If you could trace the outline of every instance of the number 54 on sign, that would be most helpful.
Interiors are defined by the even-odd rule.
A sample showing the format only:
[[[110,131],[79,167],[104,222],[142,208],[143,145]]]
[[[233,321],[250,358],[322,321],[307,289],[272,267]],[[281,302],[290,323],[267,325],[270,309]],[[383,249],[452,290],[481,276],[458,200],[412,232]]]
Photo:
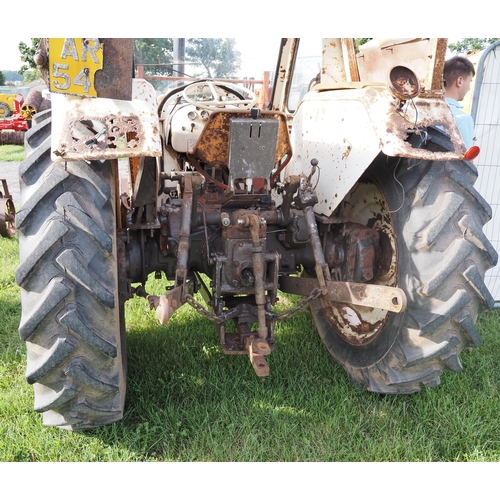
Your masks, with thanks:
[[[95,87],[95,73],[103,68],[103,47],[98,38],[49,38],[49,46],[50,90],[51,92],[90,97],[97,97],[97,93]]]

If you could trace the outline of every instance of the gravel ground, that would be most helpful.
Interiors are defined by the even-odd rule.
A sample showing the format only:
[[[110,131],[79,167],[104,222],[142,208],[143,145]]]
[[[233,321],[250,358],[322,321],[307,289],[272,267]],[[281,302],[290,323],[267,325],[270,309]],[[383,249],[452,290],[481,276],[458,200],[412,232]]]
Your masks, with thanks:
[[[0,179],[6,179],[9,191],[13,198],[14,204],[17,210],[19,208],[20,204],[19,177],[18,170],[20,162],[0,162]],[[3,186],[0,185],[0,190],[3,194]]]

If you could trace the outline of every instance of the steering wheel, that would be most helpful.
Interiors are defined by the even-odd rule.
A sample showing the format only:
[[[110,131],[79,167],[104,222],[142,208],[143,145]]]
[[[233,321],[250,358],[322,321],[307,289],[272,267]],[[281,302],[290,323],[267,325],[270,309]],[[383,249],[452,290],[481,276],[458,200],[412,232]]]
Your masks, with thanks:
[[[194,105],[199,108],[211,110],[232,106],[242,109],[249,109],[253,107],[257,100],[255,93],[248,89],[228,82],[211,81],[195,82],[183,89],[183,98],[190,104]]]

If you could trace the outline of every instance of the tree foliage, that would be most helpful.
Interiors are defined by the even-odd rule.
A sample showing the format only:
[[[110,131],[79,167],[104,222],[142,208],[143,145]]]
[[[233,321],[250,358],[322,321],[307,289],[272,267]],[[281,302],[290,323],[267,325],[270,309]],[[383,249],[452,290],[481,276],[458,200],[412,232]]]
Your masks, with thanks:
[[[134,62],[136,67],[140,65],[144,67],[144,73],[145,77],[154,75],[159,76],[172,76],[173,48],[173,38],[136,38],[134,41]],[[162,82],[154,80],[150,82],[156,89],[162,89],[166,85]]]
[[[188,38],[186,45],[186,59],[190,64],[199,66],[201,71],[197,71],[195,76],[201,76],[211,78],[227,78],[234,77],[241,64],[241,54],[235,50],[235,39],[227,38]]]
[[[19,71],[20,74],[23,75],[24,83],[27,83],[41,78],[42,76],[36,65],[34,61],[34,56],[38,47],[39,41],[40,43],[40,38],[31,38],[31,46],[29,46],[25,43],[21,41],[18,46],[20,51],[21,59],[26,64],[22,65]]]
[[[2,71],[0,71],[0,85],[5,85],[5,77]]]
[[[37,70],[37,67],[34,61],[34,56],[38,47],[39,41],[40,43],[40,38],[31,38],[31,46],[29,46],[24,42],[21,41],[18,46],[20,51],[21,59],[25,64],[20,68],[19,73],[24,76],[27,71],[33,70]]]
[[[369,41],[373,39],[371,38],[355,38],[355,44],[356,52],[359,52],[359,48],[362,44],[363,45]]]
[[[234,49],[235,39],[214,38],[187,38],[185,46],[185,63],[190,66],[189,76],[215,78],[234,77],[240,66],[240,53]],[[173,38],[141,38],[134,41],[134,57],[136,65],[144,65],[144,75],[172,75],[173,55]],[[158,88],[165,86],[158,82],[151,82]]]
[[[448,46],[451,51],[461,54],[465,54],[477,51],[482,50],[491,44],[499,40],[500,38],[463,38],[454,43],[450,43]],[[356,50],[359,51],[359,47],[362,45],[373,39],[371,38],[356,38],[355,41]]]
[[[482,50],[491,44],[499,40],[500,38],[463,38],[454,43],[449,43],[449,49],[454,52],[461,54],[465,54],[477,51]]]
[[[3,74],[5,78],[5,81],[8,82],[22,81],[23,78],[21,74],[16,71],[8,70],[2,70]]]
[[[156,75],[165,74],[165,72],[171,73],[171,65],[173,61],[173,38],[134,38],[134,55],[135,65],[144,65],[145,74]]]

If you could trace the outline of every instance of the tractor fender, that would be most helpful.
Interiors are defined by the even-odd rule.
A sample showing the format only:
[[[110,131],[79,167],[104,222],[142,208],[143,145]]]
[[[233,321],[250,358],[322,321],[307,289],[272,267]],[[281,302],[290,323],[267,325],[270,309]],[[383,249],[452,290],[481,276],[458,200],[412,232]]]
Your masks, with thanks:
[[[52,93],[52,161],[69,161],[114,159],[128,157],[153,156],[161,156],[162,151],[155,91],[152,85],[143,79],[133,79],[132,88],[132,97],[131,101],[106,98],[92,98]]]
[[[318,199],[314,212],[329,217],[342,200],[377,156],[382,152],[388,156],[402,157],[436,161],[462,160],[466,150],[448,105],[442,96],[427,98],[416,98],[404,104],[383,84],[358,84],[334,87],[318,85],[304,97],[293,118],[291,136],[293,156],[285,171],[285,177],[293,175],[309,175],[311,171],[311,160],[316,159],[319,167],[312,180]],[[422,138],[421,146],[425,144],[427,127],[438,127],[449,135],[455,151],[436,152],[414,147],[406,140],[410,132],[418,131]]]

